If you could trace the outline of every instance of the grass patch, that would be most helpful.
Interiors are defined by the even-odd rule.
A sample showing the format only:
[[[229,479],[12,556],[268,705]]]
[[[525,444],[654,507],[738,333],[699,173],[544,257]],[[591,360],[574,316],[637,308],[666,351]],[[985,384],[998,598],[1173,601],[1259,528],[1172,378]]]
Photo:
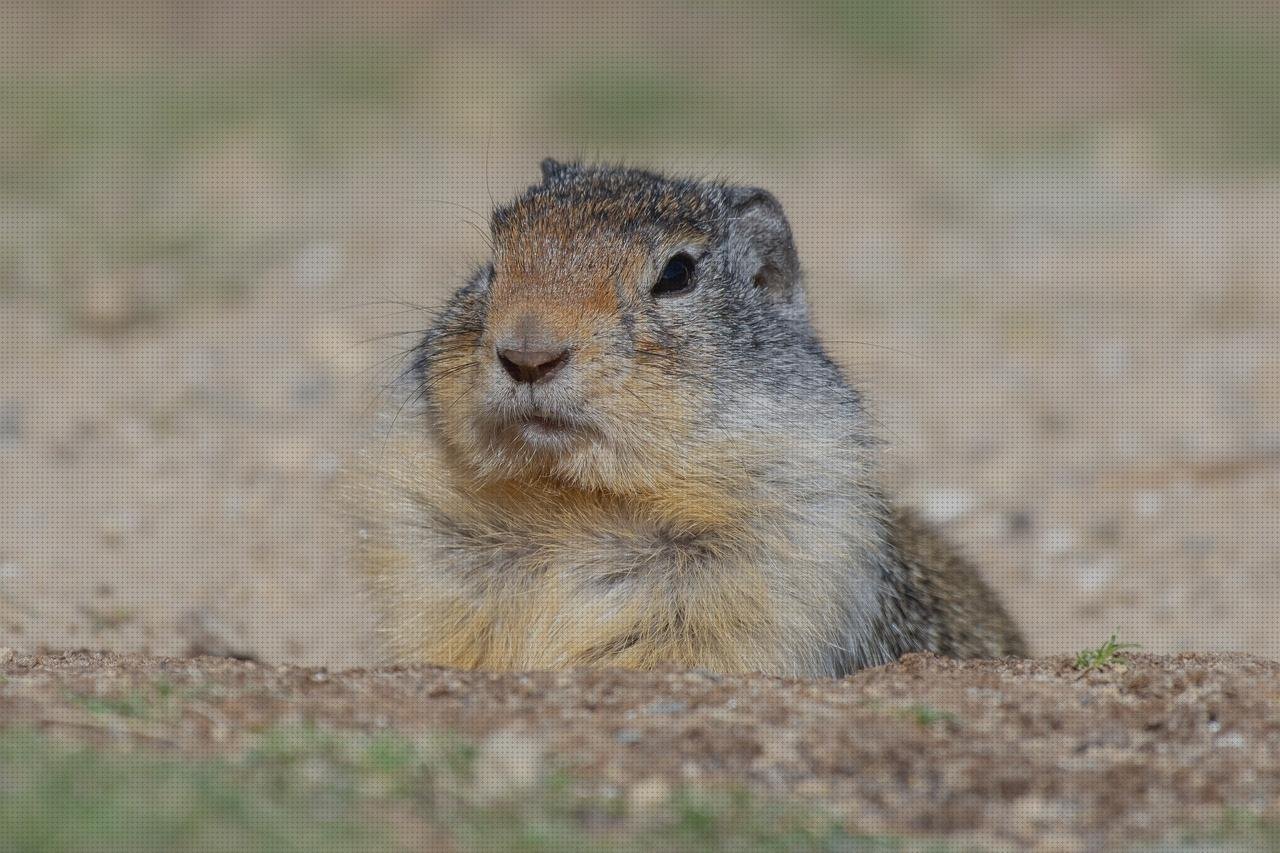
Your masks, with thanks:
[[[1209,827],[1192,830],[1185,833],[1175,842],[1161,846],[1161,850],[1187,851],[1214,850],[1260,850],[1273,851],[1280,850],[1280,824],[1274,817],[1270,818],[1239,809],[1227,809],[1219,822]]]
[[[572,132],[593,134],[621,139],[656,138],[675,133],[692,121],[705,120],[705,111],[713,106],[711,95],[693,80],[666,63],[656,63],[603,61],[588,64],[572,73],[554,99],[560,123]]]
[[[937,34],[946,6],[937,0],[835,0],[818,5],[830,14],[832,27],[846,43],[858,50],[876,57],[888,58],[898,61],[919,61],[926,56],[925,49]]]
[[[898,704],[890,704],[878,699],[864,697],[859,703],[862,707],[903,720],[909,721],[926,728],[941,724],[948,726],[958,726],[961,718],[955,713],[918,702],[904,705]]]
[[[1139,644],[1119,642],[1114,634],[1097,648],[1083,650],[1078,653],[1074,662],[1074,668],[1084,672],[1104,669],[1112,666],[1124,664],[1125,660],[1122,652],[1127,649],[1140,648]]]
[[[117,717],[129,720],[152,722],[175,722],[181,718],[184,703],[190,701],[206,701],[215,697],[224,690],[216,685],[200,684],[176,686],[166,680],[161,679],[152,682],[148,685],[119,695],[106,695],[66,693],[64,698],[69,704],[78,706],[93,714]]]
[[[921,704],[916,704],[902,710],[906,716],[922,726],[929,727],[939,723],[954,724],[958,722],[957,716],[951,712],[934,708],[930,706]]]
[[[624,56],[586,43],[576,63],[565,70],[541,69],[553,82],[536,114],[574,141],[622,149],[756,148],[776,155],[811,143],[825,134],[875,150],[889,150],[908,143],[918,124],[949,118],[980,154],[1093,163],[1108,142],[1111,121],[1092,110],[980,112],[972,122],[966,102],[989,73],[1005,74],[1002,63],[1027,61],[1016,53],[1024,35],[1060,31],[1070,40],[1096,28],[1100,45],[1131,54],[1170,88],[1166,97],[1147,100],[1126,119],[1171,167],[1199,169],[1280,166],[1280,21],[1274,10],[1253,11],[1243,22],[1222,22],[1214,5],[1195,2],[1176,15],[1156,4],[1132,0],[1005,0],[992,4],[930,0],[806,0],[792,5],[761,42],[793,61],[774,68],[743,60],[725,77],[657,41],[643,44]],[[749,33],[764,28],[732,0],[702,0],[705,12]],[[922,115],[892,94],[903,88],[930,94]],[[840,88],[866,89],[868,97],[846,97]],[[810,63],[810,76],[793,71]],[[824,95],[817,102],[807,97],[811,90]]]
[[[146,751],[94,748],[23,731],[0,731],[0,851],[256,851],[462,848],[525,851],[650,850],[895,850],[904,848],[902,840],[851,834],[820,810],[806,804],[765,801],[745,791],[676,787],[645,804],[631,803],[623,792],[600,792],[556,767],[545,767],[531,787],[496,791],[475,745],[453,736],[346,733],[306,726],[272,729],[229,757],[196,759]],[[104,704],[102,713],[148,714],[129,704]]]
[[[1205,116],[1198,121],[1182,112],[1167,117],[1168,130],[1193,159],[1225,166],[1255,165],[1280,166],[1280,55],[1280,20],[1199,27],[1189,30],[1179,39],[1176,71],[1193,106]]]
[[[169,163],[191,145],[207,145],[210,140],[244,130],[278,137],[304,153],[317,153],[359,127],[359,118],[397,105],[407,93],[421,58],[416,51],[394,43],[377,41],[351,44],[325,43],[295,46],[240,62],[192,59],[191,63],[118,72],[100,71],[54,74],[9,71],[0,82],[0,109],[15,139],[0,162],[0,194],[42,199],[59,190],[98,177],[97,170],[113,153],[126,152],[133,158]]]
[[[658,55],[650,56],[592,56],[565,72],[556,74],[540,111],[550,131],[573,139],[623,148],[688,148],[732,146],[778,152],[813,137],[806,116],[799,114],[785,92],[721,78],[711,79],[689,68],[675,56]]]
[[[270,777],[270,767],[253,761],[187,761],[138,752],[121,753],[63,744],[38,735],[9,732],[0,737],[0,765],[6,783],[0,789],[0,849],[33,851],[292,850],[338,850],[385,844],[387,835],[377,825],[360,820],[351,790],[338,779],[320,778],[310,785],[300,776],[281,782]]]
[[[72,701],[94,714],[110,715],[134,719],[142,719],[149,716],[152,706],[147,697],[137,693],[122,697],[100,697],[79,695],[71,697]]]

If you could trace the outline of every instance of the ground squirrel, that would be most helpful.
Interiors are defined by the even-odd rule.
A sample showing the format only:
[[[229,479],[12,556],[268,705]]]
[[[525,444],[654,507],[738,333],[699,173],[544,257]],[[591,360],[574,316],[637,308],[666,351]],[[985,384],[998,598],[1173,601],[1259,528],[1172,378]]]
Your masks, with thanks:
[[[396,659],[462,668],[509,669],[683,666],[730,672],[836,676],[922,649],[957,657],[1023,655],[1020,634],[975,571],[911,514],[892,508],[869,477],[875,447],[859,397],[827,356],[808,319],[792,231],[776,198],[762,189],[666,177],[637,169],[546,162],[539,183],[491,216],[492,258],[452,297],[411,355],[405,407],[382,440],[371,442],[359,481],[364,499],[363,560],[385,607],[385,633]]]

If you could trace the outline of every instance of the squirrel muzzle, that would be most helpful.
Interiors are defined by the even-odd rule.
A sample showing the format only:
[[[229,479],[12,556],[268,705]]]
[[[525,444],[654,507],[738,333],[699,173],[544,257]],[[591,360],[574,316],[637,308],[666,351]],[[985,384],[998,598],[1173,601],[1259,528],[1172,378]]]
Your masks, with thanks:
[[[530,384],[547,382],[560,372],[572,355],[573,348],[566,336],[556,333],[540,320],[536,314],[526,313],[521,315],[510,330],[495,337],[495,357],[509,376],[517,383]]]

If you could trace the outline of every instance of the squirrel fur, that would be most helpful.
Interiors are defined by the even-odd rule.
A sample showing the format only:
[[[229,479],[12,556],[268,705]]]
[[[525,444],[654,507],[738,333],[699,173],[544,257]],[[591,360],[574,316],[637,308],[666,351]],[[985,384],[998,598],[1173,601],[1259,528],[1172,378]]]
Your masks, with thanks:
[[[461,668],[502,670],[674,666],[798,676],[837,676],[918,650],[956,657],[1024,656],[1024,640],[978,572],[917,518],[891,505],[872,478],[876,449],[860,397],[841,376],[810,325],[792,231],[777,199],[762,189],[667,177],[643,170],[544,161],[540,182],[491,217],[493,257],[448,301],[414,352],[402,386],[404,412],[367,451],[357,479],[363,530],[362,561],[383,604],[385,637],[396,660]]]

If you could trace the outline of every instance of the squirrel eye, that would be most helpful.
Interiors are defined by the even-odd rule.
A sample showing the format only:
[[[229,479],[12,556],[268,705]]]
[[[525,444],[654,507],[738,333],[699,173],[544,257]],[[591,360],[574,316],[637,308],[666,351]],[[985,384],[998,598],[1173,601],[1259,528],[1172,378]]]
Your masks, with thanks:
[[[674,256],[668,261],[654,285],[652,291],[653,295],[657,297],[674,296],[686,293],[693,289],[693,271],[694,261],[687,255],[682,253]]]

